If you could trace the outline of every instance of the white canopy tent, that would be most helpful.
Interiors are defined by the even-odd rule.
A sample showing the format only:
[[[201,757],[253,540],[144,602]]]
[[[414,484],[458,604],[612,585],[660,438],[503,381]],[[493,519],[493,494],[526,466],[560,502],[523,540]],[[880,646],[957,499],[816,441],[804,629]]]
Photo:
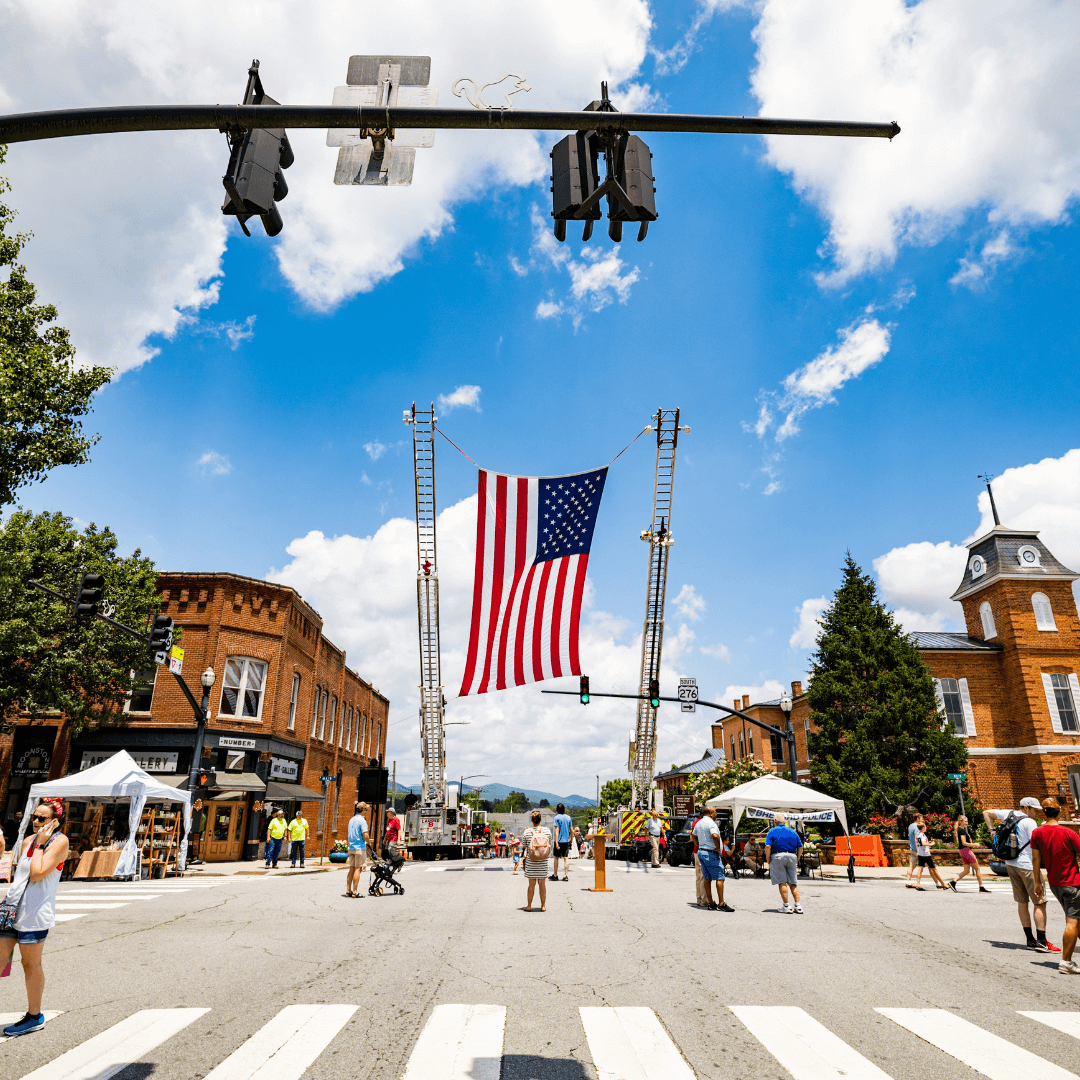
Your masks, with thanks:
[[[184,832],[178,849],[177,868],[182,871],[186,865],[186,854],[191,822],[191,793],[167,785],[140,768],[126,751],[121,750],[95,766],[55,780],[32,785],[15,850],[20,851],[36,801],[45,798],[114,800],[124,798],[130,799],[129,818],[129,834],[114,872],[114,877],[130,877],[136,873],[138,847],[137,834],[146,802],[182,803]]]
[[[793,783],[777,775],[768,775],[751,780],[707,801],[707,806],[730,809],[732,813],[733,830],[737,828],[739,821],[749,807],[764,810],[815,813],[832,811],[843,826],[844,832],[848,832],[845,807],[843,801],[801,785]]]

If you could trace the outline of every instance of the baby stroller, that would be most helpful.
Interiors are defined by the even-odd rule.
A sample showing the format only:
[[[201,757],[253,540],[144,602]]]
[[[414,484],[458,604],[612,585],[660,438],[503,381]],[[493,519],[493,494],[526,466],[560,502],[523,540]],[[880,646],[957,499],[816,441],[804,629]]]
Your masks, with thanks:
[[[394,875],[401,869],[405,862],[404,853],[392,847],[385,851],[383,859],[373,864],[370,871],[370,879],[368,889],[369,895],[376,896],[382,895],[385,888],[392,888],[395,895],[401,895],[405,892],[403,885],[395,879]]]

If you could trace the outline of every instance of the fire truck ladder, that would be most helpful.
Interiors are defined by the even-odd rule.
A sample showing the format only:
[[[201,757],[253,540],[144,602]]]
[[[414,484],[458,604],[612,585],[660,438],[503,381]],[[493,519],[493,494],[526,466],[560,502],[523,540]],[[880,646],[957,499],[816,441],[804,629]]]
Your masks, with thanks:
[[[406,411],[403,422],[412,424],[414,457],[417,535],[417,594],[421,676],[420,693],[421,746],[423,762],[423,782],[420,806],[428,808],[443,808],[446,802],[445,765],[444,697],[441,679],[438,578],[436,552],[435,462],[434,438],[436,419],[433,403],[429,410],[417,410],[414,402],[410,411]]]
[[[691,429],[679,426],[680,410],[658,410],[653,419],[657,444],[652,525],[640,535],[649,545],[647,596],[643,635],[637,719],[633,765],[633,808],[641,810],[648,809],[656,756],[656,710],[651,707],[648,697],[651,681],[659,677],[663,642],[666,587],[670,548],[672,543],[671,520],[676,453],[679,432]]]

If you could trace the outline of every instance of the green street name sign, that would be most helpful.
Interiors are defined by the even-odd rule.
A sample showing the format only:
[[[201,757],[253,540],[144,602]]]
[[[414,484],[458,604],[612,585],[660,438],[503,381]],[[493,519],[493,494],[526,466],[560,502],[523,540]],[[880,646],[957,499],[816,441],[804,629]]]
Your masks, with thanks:
[[[959,774],[947,774],[948,779],[955,781],[966,781],[967,776],[964,772]]]

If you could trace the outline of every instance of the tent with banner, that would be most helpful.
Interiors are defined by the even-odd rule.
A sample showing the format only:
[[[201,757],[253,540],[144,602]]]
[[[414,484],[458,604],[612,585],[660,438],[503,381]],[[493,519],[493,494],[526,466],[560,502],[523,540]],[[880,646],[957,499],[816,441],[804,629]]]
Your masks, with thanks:
[[[732,827],[735,831],[743,815],[771,820],[772,813],[783,811],[790,820],[801,820],[807,823],[830,823],[838,820],[846,834],[848,831],[844,801],[772,774],[751,780],[707,801],[709,807],[729,809],[732,814]]]
[[[32,785],[23,817],[15,850],[20,851],[36,802],[43,798],[108,800],[129,799],[129,834],[117,863],[113,877],[132,877],[136,873],[139,849],[137,835],[146,803],[181,803],[183,816],[183,835],[177,852],[177,870],[183,871],[186,864],[187,845],[191,822],[191,793],[167,785],[139,767],[126,751],[120,750],[97,765],[55,780]]]

